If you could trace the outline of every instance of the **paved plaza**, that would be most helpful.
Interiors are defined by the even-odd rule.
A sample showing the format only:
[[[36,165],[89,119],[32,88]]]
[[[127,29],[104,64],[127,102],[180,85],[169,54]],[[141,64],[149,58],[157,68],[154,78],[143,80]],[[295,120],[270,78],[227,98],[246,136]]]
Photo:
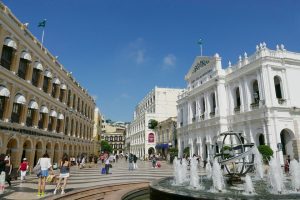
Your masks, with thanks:
[[[71,170],[71,177],[70,177],[65,191],[67,196],[71,192],[87,188],[85,189],[97,186],[110,185],[124,183],[136,183],[140,182],[143,183],[168,176],[172,176],[172,165],[162,162],[162,168],[155,168],[155,169],[151,167],[151,162],[147,161],[138,161],[138,169],[132,171],[128,171],[128,163],[126,163],[124,158],[119,160],[117,163],[113,163],[113,167],[111,170],[112,174],[104,175],[101,174],[99,165],[95,166],[94,164],[87,164],[85,168],[81,169],[77,169],[77,167],[72,167]],[[4,194],[0,195],[0,199],[41,199],[37,195],[37,182],[38,180],[34,174],[29,176],[28,175],[26,182],[21,183],[20,180],[14,181],[12,183],[12,187],[9,188],[7,184],[5,190]],[[45,199],[52,199],[63,195],[59,194],[53,195],[53,191],[56,185],[53,184],[46,185],[46,190]],[[56,169],[55,173],[57,176],[60,172]]]

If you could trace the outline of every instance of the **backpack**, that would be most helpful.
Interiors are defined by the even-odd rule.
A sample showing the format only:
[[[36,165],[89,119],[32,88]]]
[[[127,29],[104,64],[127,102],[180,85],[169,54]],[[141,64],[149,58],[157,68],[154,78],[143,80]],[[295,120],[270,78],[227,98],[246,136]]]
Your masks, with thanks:
[[[20,170],[22,171],[26,171],[27,169],[27,162],[22,162],[20,166]]]

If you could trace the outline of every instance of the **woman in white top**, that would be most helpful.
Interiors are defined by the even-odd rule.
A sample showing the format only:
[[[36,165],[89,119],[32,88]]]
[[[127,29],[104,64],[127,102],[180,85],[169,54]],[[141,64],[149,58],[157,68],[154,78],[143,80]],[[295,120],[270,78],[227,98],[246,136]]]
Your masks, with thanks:
[[[42,173],[38,174],[39,179],[38,186],[38,196],[44,196],[46,180],[46,178],[49,174],[48,170],[51,169],[52,174],[54,174],[52,167],[52,165],[48,154],[46,153],[45,153],[42,158],[39,159],[38,163],[40,164],[41,168],[41,172]]]

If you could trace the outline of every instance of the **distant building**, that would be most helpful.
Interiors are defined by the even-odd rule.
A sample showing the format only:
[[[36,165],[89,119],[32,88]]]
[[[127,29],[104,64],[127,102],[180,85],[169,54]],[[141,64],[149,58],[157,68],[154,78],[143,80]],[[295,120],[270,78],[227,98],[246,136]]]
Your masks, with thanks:
[[[176,148],[177,146],[177,139],[176,132],[177,122],[177,118],[175,117],[171,117],[167,119],[158,123],[157,127],[155,128],[156,138],[156,144],[155,148],[157,153],[158,153],[165,158],[167,158],[169,148],[173,148],[172,147]]]
[[[150,91],[136,107],[134,114],[133,120],[128,127],[127,132],[127,147],[130,148],[130,152],[137,155],[139,157],[147,157],[147,156],[155,153],[156,135],[154,129],[149,126],[152,120],[159,122],[165,120],[170,117],[177,116],[177,112],[176,108],[178,96],[181,93],[182,89],[162,88],[155,87],[154,89]]]
[[[124,125],[124,124],[119,125],[115,123],[112,122],[111,124],[106,122],[103,117],[103,119],[101,136],[101,140],[105,140],[106,141],[112,146],[114,155],[115,154],[119,154],[124,152],[125,148],[125,134],[126,128]]]
[[[292,52],[286,50],[283,45],[277,46],[276,50],[270,50],[264,43],[257,46],[255,53],[248,57],[246,53],[243,57],[239,56],[239,61],[233,66],[230,62],[228,67],[224,69],[221,63],[221,59],[218,54],[212,57],[200,56],[196,57],[189,71],[185,77],[187,84],[187,88],[178,101],[178,136],[179,156],[182,156],[183,148],[190,147],[191,154],[195,153],[200,155],[205,159],[213,159],[213,149],[220,149],[220,141],[216,141],[216,137],[221,133],[227,131],[236,131],[240,132],[242,137],[248,141],[257,145],[267,144],[274,150],[274,156],[279,157],[282,164],[286,156],[289,155],[293,158],[299,158],[300,148],[300,95],[298,86],[300,85],[300,53]]]

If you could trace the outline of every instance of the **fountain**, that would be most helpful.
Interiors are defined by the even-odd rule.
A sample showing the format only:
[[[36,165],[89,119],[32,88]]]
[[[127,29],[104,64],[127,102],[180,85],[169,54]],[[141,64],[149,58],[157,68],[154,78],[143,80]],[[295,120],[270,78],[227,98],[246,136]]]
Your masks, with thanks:
[[[269,167],[268,174],[264,176],[262,158],[259,152],[253,143],[249,143],[244,139],[241,138],[241,133],[235,132],[226,132],[220,134],[218,138],[212,143],[219,147],[215,149],[213,163],[208,162],[205,169],[201,172],[197,171],[195,161],[192,157],[190,171],[187,170],[186,162],[184,158],[180,164],[180,160],[175,159],[174,170],[175,177],[170,177],[154,181],[150,185],[150,200],[163,199],[181,200],[186,199],[300,199],[300,192],[298,192],[300,188],[300,164],[294,159],[290,165],[291,181],[285,179],[278,159],[274,157],[269,162]]]

